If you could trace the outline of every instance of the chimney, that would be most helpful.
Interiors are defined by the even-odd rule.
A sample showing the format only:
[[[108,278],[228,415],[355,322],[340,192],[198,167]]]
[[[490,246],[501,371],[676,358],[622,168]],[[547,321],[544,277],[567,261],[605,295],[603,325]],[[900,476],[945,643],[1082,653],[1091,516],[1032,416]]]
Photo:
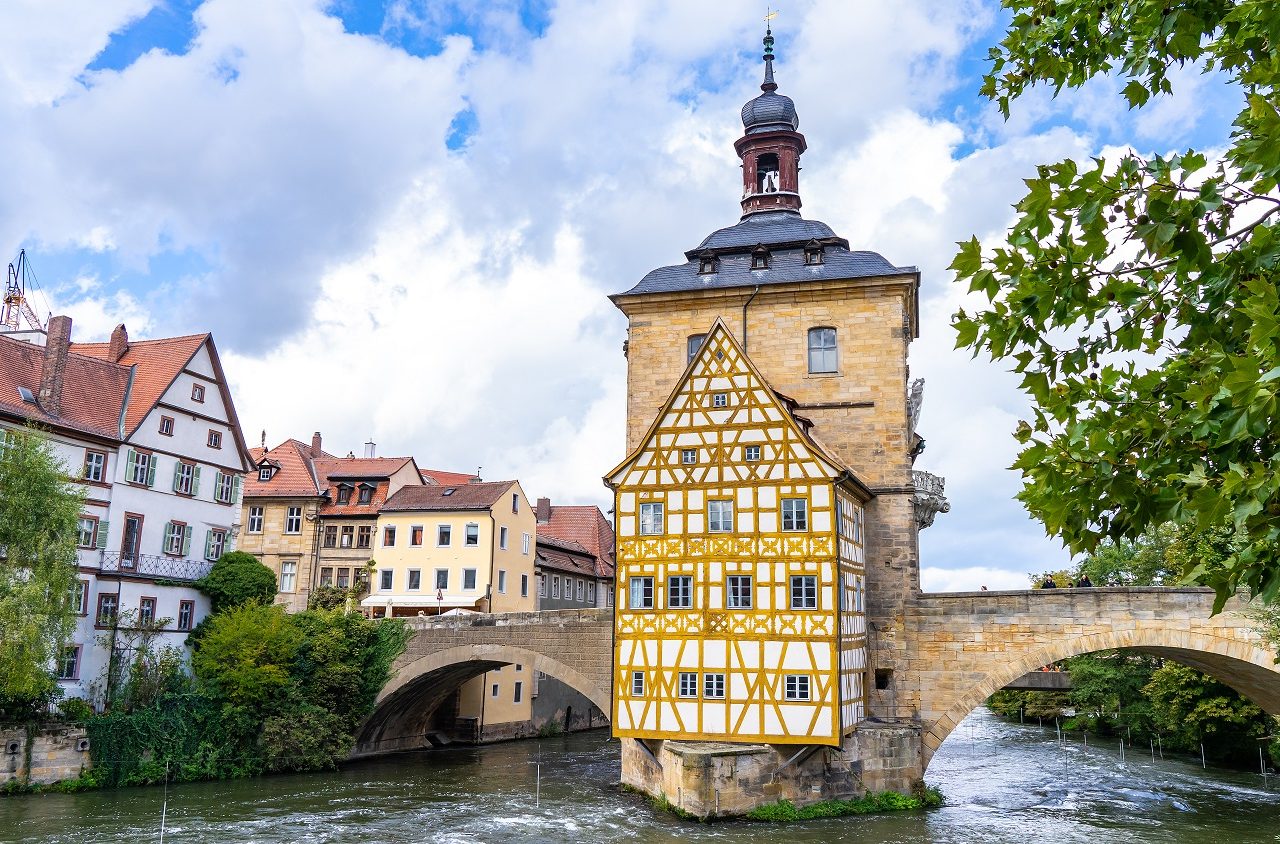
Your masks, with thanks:
[[[47,413],[55,417],[60,415],[64,372],[69,350],[72,321],[69,316],[52,316],[48,323],[39,394],[39,405]]]
[[[551,516],[551,503],[549,498],[543,497],[539,497],[536,503],[536,520],[538,524],[549,524]]]
[[[108,354],[111,361],[118,362],[127,351],[129,346],[127,330],[124,324],[119,324],[114,329],[111,335]]]
[[[374,458],[376,455],[376,444],[371,440],[364,443],[364,458]]]
[[[311,456],[314,458],[319,458],[322,454],[322,440],[320,431],[315,431],[313,435],[311,443]]]

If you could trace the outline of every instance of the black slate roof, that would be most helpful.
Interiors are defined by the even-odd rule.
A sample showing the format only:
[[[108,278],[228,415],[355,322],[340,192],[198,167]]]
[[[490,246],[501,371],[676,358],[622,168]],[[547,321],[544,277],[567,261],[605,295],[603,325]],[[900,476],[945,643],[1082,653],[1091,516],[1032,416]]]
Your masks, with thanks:
[[[717,230],[703,240],[697,248],[685,254],[688,258],[705,249],[719,249],[741,247],[751,247],[761,243],[765,245],[837,237],[826,223],[814,220],[805,220],[796,211],[777,211],[752,214],[735,225]]]

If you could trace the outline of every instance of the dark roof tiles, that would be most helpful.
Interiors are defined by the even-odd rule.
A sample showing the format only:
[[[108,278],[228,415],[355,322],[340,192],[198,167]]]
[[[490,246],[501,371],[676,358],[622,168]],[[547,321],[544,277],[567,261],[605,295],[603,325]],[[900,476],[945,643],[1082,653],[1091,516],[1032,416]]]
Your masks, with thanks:
[[[390,497],[382,507],[382,511],[434,511],[487,510],[496,504],[517,482],[513,480],[506,481],[471,483],[452,485],[427,485],[403,487]]]

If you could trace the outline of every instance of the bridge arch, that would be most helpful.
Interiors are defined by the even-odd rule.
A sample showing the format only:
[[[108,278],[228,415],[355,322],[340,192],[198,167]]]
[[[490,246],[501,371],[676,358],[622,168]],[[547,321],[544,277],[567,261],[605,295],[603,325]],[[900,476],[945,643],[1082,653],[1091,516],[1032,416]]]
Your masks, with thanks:
[[[610,713],[610,690],[572,667],[555,658],[520,646],[500,644],[465,644],[429,653],[400,665],[377,699],[374,710],[357,733],[355,756],[370,755],[429,746],[425,740],[432,714],[466,681],[503,666],[517,664],[526,666],[531,673],[536,670],[579,692],[603,713]]]
[[[1280,666],[1275,665],[1275,654],[1251,641],[1230,636],[1170,627],[1141,627],[1134,629],[1062,637],[991,666],[980,680],[947,704],[941,715],[927,728],[923,737],[923,760],[925,769],[944,740],[968,714],[983,704],[990,695],[1029,672],[1070,657],[1107,650],[1132,650],[1178,662],[1212,676],[1247,697],[1271,715],[1280,715]]]

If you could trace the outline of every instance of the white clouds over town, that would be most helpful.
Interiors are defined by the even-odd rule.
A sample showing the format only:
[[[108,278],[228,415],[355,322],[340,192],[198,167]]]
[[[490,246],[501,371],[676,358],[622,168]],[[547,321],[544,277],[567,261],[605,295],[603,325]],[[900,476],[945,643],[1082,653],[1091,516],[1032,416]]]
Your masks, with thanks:
[[[212,329],[219,344],[249,441],[324,433],[327,448],[344,454],[371,436],[384,454],[413,454],[425,465],[521,479],[529,495],[606,503],[599,476],[622,456],[625,322],[604,297],[632,286],[650,268],[675,262],[713,229],[736,222],[738,107],[758,91],[760,26],[755,8],[729,2],[559,2],[536,34],[525,29],[514,4],[391,2],[381,36],[351,34],[320,0],[208,0],[196,10],[196,38],[185,52],[154,49],[121,69],[86,70],[114,33],[155,5],[141,0],[25,1],[0,10],[0,100],[6,167],[0,178],[0,243],[13,250],[25,243],[38,267],[41,250],[80,249],[148,270],[142,288],[108,277],[42,278],[57,308],[73,314],[80,340],[102,335],[122,319],[135,335]],[[946,269],[959,238],[999,235],[1035,163],[1095,154],[1103,143],[1088,123],[1046,120],[1053,104],[1035,99],[1036,118],[1002,124],[974,99],[980,71],[964,58],[999,37],[997,12],[990,3],[913,0],[853,3],[812,0],[785,4],[778,21],[780,90],[795,99],[810,148],[801,181],[806,216],[826,221],[853,246],[923,270],[921,339],[912,347],[912,374],[928,380],[921,430],[929,444],[918,465],[947,477],[952,509],[921,537],[926,586],[951,589],[1020,585],[1028,572],[1060,566],[1067,557],[1016,504],[1011,430],[1025,407],[1007,372],[953,350],[949,318],[963,298]],[[1135,119],[1122,111],[1105,112],[1141,140],[1184,131],[1201,107],[1189,96]],[[423,59],[400,49],[393,36],[407,32],[436,39],[440,48]],[[171,255],[186,256],[171,278],[156,269]],[[447,21],[470,21],[470,32],[445,34]]]

